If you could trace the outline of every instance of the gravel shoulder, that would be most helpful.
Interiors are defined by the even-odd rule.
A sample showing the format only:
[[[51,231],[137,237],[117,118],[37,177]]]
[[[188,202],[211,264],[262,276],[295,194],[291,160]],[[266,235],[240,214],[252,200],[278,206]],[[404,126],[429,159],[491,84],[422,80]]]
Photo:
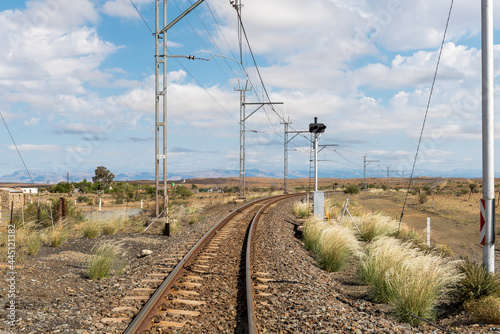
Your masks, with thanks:
[[[8,300],[7,267],[2,263],[0,289],[0,330],[15,333],[122,333],[126,326],[126,321],[116,323],[103,320],[116,315],[110,312],[113,307],[124,306],[124,297],[146,277],[150,267],[164,262],[165,258],[179,259],[197,239],[228,213],[235,209],[237,205],[223,205],[211,209],[204,213],[207,218],[202,222],[186,226],[179,232],[170,237],[161,236],[157,227],[148,234],[124,233],[100,237],[96,240],[83,238],[71,239],[58,248],[43,247],[37,255],[28,257],[26,261],[16,269],[16,311],[17,325],[13,328],[6,324]],[[256,263],[256,270],[268,274],[267,288],[257,300],[256,307],[262,324],[262,333],[443,333],[429,324],[415,328],[395,321],[388,305],[369,302],[368,289],[357,280],[355,263],[349,270],[338,273],[328,273],[318,268],[311,253],[304,248],[302,242],[293,235],[292,199],[270,208],[259,228],[259,258]],[[87,260],[94,244],[106,239],[123,242],[127,250],[128,266],[122,275],[99,280],[91,280],[86,277]],[[471,324],[464,314],[446,314],[438,324],[459,333],[491,333],[500,331],[493,326]],[[150,249],[154,254],[144,257],[136,256],[144,249]],[[130,301],[127,306],[137,310],[142,301]],[[128,310],[121,315],[125,318],[134,316]]]

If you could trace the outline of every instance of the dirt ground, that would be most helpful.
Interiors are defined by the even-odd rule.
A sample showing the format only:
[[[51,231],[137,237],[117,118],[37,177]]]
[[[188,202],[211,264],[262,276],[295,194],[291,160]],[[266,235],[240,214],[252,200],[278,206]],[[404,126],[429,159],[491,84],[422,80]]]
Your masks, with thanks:
[[[453,258],[467,257],[482,263],[482,247],[479,242],[479,202],[480,194],[473,194],[469,200],[469,196],[440,195],[430,196],[427,202],[423,205],[418,203],[416,196],[410,195],[404,212],[402,224],[413,227],[418,232],[426,238],[427,217],[430,217],[431,233],[431,246],[439,245],[449,250]],[[402,191],[399,192],[367,192],[351,197],[365,211],[380,212],[395,219],[400,220],[404,199],[406,194]],[[497,248],[495,266],[497,269],[500,263]]]

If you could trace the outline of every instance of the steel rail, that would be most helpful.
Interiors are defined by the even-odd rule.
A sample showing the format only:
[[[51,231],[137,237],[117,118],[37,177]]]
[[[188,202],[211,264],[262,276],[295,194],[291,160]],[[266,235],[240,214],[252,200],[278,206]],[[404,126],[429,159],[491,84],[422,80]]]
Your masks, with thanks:
[[[256,324],[256,318],[254,306],[254,294],[252,282],[252,267],[251,248],[253,235],[254,235],[257,228],[257,224],[265,210],[266,210],[272,205],[280,201],[296,196],[303,195],[303,192],[298,194],[283,195],[267,203],[256,213],[252,220],[249,228],[246,251],[245,268],[246,299],[247,307],[247,314],[248,334],[257,334],[258,330]]]
[[[235,216],[244,210],[254,205],[268,200],[274,197],[283,197],[283,195],[277,195],[279,196],[268,197],[256,200],[242,206],[230,213],[210,229],[184,257],[179,262],[139,312],[134,318],[127,328],[123,333],[126,334],[137,334],[145,332],[149,327],[154,316],[155,310],[159,308],[163,302],[162,298],[176,283],[176,282],[186,270],[189,264],[218,231]]]

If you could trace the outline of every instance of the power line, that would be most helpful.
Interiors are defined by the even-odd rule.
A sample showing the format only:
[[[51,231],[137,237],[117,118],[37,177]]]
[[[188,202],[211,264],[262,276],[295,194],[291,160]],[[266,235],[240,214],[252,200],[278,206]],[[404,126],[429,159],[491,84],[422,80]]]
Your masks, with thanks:
[[[197,84],[200,87],[222,108],[228,115],[236,121],[237,121],[235,117],[225,108],[222,105],[195,77],[177,58],[174,58],[181,67],[185,70],[187,74],[191,76],[192,78]],[[136,11],[153,35],[154,35],[153,31],[145,20],[143,16],[132,0],[130,0]],[[166,41],[162,41],[161,44],[166,43]],[[169,50],[169,54],[171,54]]]
[[[132,4],[136,11],[139,15],[150,31],[153,36],[154,34],[152,30],[143,16],[140,12],[136,5],[135,4],[132,0],[129,0],[131,4]]]
[[[420,147],[426,122],[434,88],[438,71],[443,49],[444,47],[447,32],[452,11],[454,0],[451,0],[451,2],[445,27],[438,57],[435,70],[431,87],[428,100],[426,109],[420,134],[417,147],[413,164],[410,176],[406,195],[399,223],[399,228],[400,228],[403,217],[409,194],[409,190],[411,186],[412,181]]]
[[[9,128],[5,120],[1,111],[0,112],[0,117],[1,117],[6,128],[10,136],[12,141],[21,160],[26,171],[27,172],[32,184],[34,184],[34,181],[31,175],[23,158],[17,145]]]
[[[354,161],[352,161],[348,159],[335,149],[333,150],[341,157],[345,160],[358,167],[363,167],[363,166],[353,162]]]

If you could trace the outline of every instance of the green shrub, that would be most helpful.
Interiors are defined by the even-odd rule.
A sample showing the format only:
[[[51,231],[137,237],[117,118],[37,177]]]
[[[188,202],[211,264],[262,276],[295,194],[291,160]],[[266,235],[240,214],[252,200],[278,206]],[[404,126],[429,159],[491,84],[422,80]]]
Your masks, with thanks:
[[[428,195],[425,193],[419,193],[417,197],[418,198],[418,202],[421,204],[425,204],[426,203],[428,199]]]
[[[88,277],[91,279],[102,279],[108,277],[111,273],[122,274],[125,264],[124,258],[125,254],[121,243],[106,241],[95,246],[92,251],[93,254],[89,260],[88,269]]]
[[[357,185],[349,185],[344,189],[344,193],[347,194],[358,194],[360,191]]]
[[[461,280],[457,282],[453,289],[453,296],[457,298],[458,301],[463,303],[472,300],[477,300],[483,297],[496,295],[497,297],[500,293],[500,281],[496,275],[487,272],[484,266],[466,259],[457,266],[457,270],[463,275]]]

